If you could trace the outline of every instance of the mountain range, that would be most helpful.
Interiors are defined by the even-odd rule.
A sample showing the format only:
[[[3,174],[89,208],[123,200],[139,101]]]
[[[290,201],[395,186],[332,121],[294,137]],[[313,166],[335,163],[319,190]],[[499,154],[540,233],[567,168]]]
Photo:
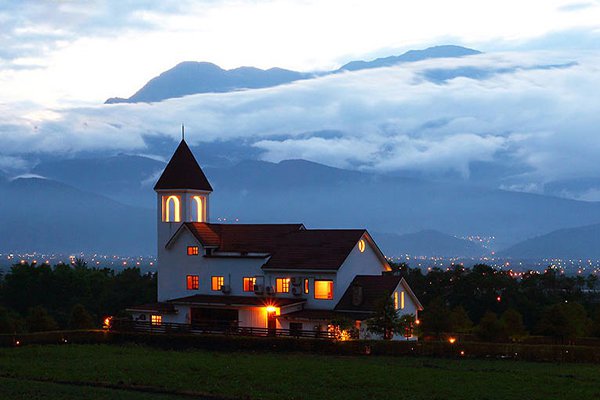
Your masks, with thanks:
[[[486,253],[486,249],[456,237],[475,235],[495,237],[494,248],[500,249],[515,245],[520,241],[558,229],[600,222],[600,204],[553,197],[411,178],[381,175],[340,169],[302,160],[289,160],[276,163],[248,160],[232,166],[203,168],[215,190],[211,197],[212,221],[237,221],[247,223],[267,223],[302,222],[309,227],[367,227],[379,241],[388,255],[406,254],[458,256],[474,256]],[[49,179],[18,179],[0,185],[9,206],[0,208],[0,218],[5,234],[12,233],[9,243],[29,249],[43,242],[35,231],[39,225],[60,227],[68,226],[75,232],[84,227],[76,242],[66,241],[62,244],[79,243],[79,249],[109,249],[108,243],[98,246],[98,235],[86,230],[91,226],[98,226],[118,248],[139,254],[153,253],[155,196],[152,187],[165,163],[142,156],[121,155],[111,157],[92,159],[76,159],[41,163],[32,171]],[[21,208],[21,198],[26,198],[35,213],[21,212],[16,219],[12,209]],[[47,248],[58,248],[59,238],[49,235]],[[590,253],[584,246],[577,251],[581,254]],[[111,231],[113,225],[129,228]],[[55,196],[59,189],[67,194]]]
[[[153,78],[128,99],[115,97],[106,100],[105,104],[147,102],[156,102],[171,98],[181,97],[186,95],[204,93],[219,93],[239,90],[271,87],[304,79],[308,79],[329,74],[390,66],[402,63],[419,61],[438,58],[453,58],[479,54],[479,51],[452,45],[444,45],[421,50],[411,50],[401,55],[375,59],[371,61],[352,61],[333,71],[306,73],[277,68],[265,70],[253,67],[243,67],[227,70],[221,68],[213,63],[188,61],[183,62]]]

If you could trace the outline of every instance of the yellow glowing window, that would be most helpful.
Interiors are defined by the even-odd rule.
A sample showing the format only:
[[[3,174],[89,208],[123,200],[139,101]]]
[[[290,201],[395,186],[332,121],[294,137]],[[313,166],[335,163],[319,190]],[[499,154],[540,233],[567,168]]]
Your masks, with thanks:
[[[187,249],[187,255],[190,256],[194,256],[199,254],[199,247],[197,246],[188,246]]]
[[[358,246],[359,250],[361,253],[364,252],[366,247],[365,240],[361,239],[362,240],[359,240]]]
[[[194,204],[196,209],[195,212],[196,220],[198,222],[205,222],[206,217],[205,219],[206,214],[205,209],[205,198],[202,196],[192,196],[193,204]]]
[[[405,292],[403,291],[401,291],[400,296],[400,308],[403,309],[405,308]]]
[[[243,280],[243,291],[246,292],[250,292],[254,291],[254,286],[256,283],[256,278],[254,277],[244,277]]]
[[[393,295],[394,307],[397,311],[399,308],[399,303],[398,292],[396,291],[394,291]]]
[[[151,315],[151,324],[153,325],[160,326],[162,323],[162,316],[160,315]]]
[[[198,290],[199,288],[199,276],[197,275],[187,275],[187,290]]]
[[[276,281],[276,292],[279,293],[289,293],[290,285],[290,278],[277,278]]]
[[[180,197],[173,195],[168,196],[162,196],[162,222],[180,222]]]
[[[328,300],[333,299],[333,281],[329,280],[314,280],[314,299],[323,299]]]
[[[211,289],[214,291],[220,291],[222,287],[224,284],[224,277],[222,276],[212,276],[211,281]]]
[[[304,279],[304,293],[307,294],[309,293],[309,279]]]

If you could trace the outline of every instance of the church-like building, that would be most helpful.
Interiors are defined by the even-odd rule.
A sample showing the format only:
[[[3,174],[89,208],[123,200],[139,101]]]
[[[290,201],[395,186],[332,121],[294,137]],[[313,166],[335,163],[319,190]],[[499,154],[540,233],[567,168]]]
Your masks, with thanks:
[[[227,326],[251,332],[272,332],[276,333],[313,332],[317,335],[331,331],[333,321],[347,320],[355,324],[362,337],[369,337],[364,322],[373,316],[378,302],[386,296],[392,298],[398,313],[417,315],[423,307],[404,279],[384,272],[392,270],[385,257],[365,229],[308,229],[302,224],[223,224],[210,222],[210,194],[214,190],[183,139],[153,189],[157,192],[158,228],[158,302],[128,309],[134,320],[145,321],[156,327],[171,324]]]

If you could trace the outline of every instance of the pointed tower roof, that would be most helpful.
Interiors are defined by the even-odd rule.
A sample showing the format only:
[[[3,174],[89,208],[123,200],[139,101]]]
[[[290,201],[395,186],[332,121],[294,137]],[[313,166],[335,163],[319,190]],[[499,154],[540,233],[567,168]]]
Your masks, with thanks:
[[[186,142],[182,139],[171,159],[154,187],[154,190],[169,189],[191,189],[212,192],[213,190],[208,180],[196,160]]]

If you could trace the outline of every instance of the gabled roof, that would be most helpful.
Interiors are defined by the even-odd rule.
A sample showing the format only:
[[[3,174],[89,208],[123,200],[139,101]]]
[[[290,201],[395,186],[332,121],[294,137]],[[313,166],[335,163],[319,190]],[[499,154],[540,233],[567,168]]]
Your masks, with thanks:
[[[186,140],[182,140],[176,150],[154,187],[154,190],[175,189],[188,189],[212,192],[213,190],[208,180],[203,172],[185,141]]]
[[[349,286],[344,294],[334,309],[334,310],[339,311],[366,312],[372,312],[376,310],[378,302],[385,297],[389,297],[399,284],[402,285],[406,292],[411,298],[415,304],[418,310],[424,309],[403,277],[387,274],[389,275],[357,275]],[[353,302],[354,292],[353,288],[358,286],[362,288],[362,301],[355,303]]]
[[[170,246],[182,229],[188,229],[204,247],[211,247],[222,253],[232,252],[237,253],[263,253],[269,256],[267,262],[263,265],[262,269],[307,270],[326,270],[335,271],[340,268],[346,259],[363,235],[368,234],[365,229],[343,229],[337,230],[307,229],[301,224],[218,224],[189,222],[183,224],[165,246]]]

